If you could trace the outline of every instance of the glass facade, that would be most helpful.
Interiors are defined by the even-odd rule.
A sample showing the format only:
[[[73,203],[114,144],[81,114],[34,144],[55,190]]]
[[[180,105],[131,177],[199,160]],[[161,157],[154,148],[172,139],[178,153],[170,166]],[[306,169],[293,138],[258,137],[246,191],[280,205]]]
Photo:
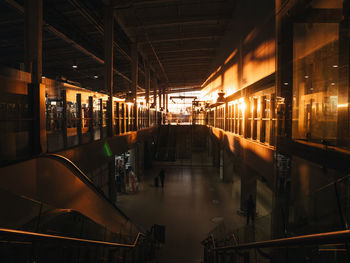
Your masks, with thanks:
[[[293,138],[319,142],[323,139],[336,144],[337,134],[337,125],[338,105],[339,71],[339,25],[336,23],[301,23],[294,25],[294,31],[293,52],[294,56],[293,71]]]

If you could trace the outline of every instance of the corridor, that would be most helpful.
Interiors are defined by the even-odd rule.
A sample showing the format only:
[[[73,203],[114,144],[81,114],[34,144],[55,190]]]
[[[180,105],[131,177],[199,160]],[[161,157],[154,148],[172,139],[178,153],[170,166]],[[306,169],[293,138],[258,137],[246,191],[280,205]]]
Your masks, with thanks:
[[[163,166],[157,165],[145,174],[139,193],[132,195],[124,195],[118,197],[118,205],[135,223],[140,225],[146,229],[150,228],[152,224],[166,225],[166,244],[160,252],[160,262],[201,262],[203,254],[203,249],[200,242],[207,237],[208,232],[214,228],[222,219],[238,227],[244,224],[244,218],[236,214],[239,207],[239,200],[233,197],[232,184],[227,184],[220,182],[217,168],[209,166],[207,161],[201,164],[208,166],[198,166],[193,164],[186,164],[180,161],[172,165]],[[161,168],[165,169],[166,173],[164,189],[153,187],[153,181],[154,175],[158,174]]]

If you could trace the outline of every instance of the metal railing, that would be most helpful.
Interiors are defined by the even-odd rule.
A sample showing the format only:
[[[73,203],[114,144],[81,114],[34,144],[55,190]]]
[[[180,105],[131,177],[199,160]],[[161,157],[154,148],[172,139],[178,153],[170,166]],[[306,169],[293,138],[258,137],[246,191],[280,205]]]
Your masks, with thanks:
[[[0,240],[4,240],[8,242],[21,240],[30,241],[39,241],[37,240],[52,242],[50,241],[60,242],[64,242],[75,243],[81,245],[90,245],[97,246],[112,247],[131,248],[135,248],[139,242],[142,237],[146,238],[146,234],[139,232],[137,235],[133,243],[130,244],[126,243],[118,243],[86,239],[55,235],[32,232],[10,229],[0,228]]]
[[[97,187],[85,173],[69,159],[61,155],[57,154],[47,154],[45,155],[39,156],[39,158],[48,158],[53,159],[60,162],[69,167],[72,172],[81,180],[98,194],[103,197],[106,202],[108,203],[122,215],[125,219],[130,221],[130,218],[113,203],[104,193],[99,187]]]
[[[154,260],[156,247],[154,240],[144,234],[139,232],[133,243],[120,243],[86,239],[63,236],[38,233],[18,230],[0,228],[0,251],[3,262],[58,262],[101,262],[105,263],[114,262],[121,262],[125,263],[138,262],[149,262]]]
[[[315,234],[305,235],[262,241],[239,244],[234,234],[233,235],[233,245],[218,246],[217,242],[212,234],[208,236],[208,238],[201,243],[204,245],[204,262],[213,263],[217,263],[226,262],[227,257],[231,257],[229,262],[240,262],[240,257],[244,258],[243,262],[250,262],[249,259],[252,255],[248,252],[252,250],[254,251],[255,262],[258,262],[257,251],[263,258],[271,260],[274,256],[280,262],[284,262],[283,260],[287,260],[286,262],[301,262],[299,261],[292,261],[297,257],[291,253],[284,252],[280,254],[278,250],[291,248],[298,249],[305,249],[306,246],[322,246],[329,247],[329,245],[334,245],[327,249],[318,248],[317,250],[319,251],[347,252],[347,249],[339,248],[339,246],[346,246],[346,244],[350,239],[350,230],[341,230],[343,231],[338,231]],[[338,255],[338,260],[333,262],[347,262],[348,252],[342,257]],[[260,249],[274,249],[269,251],[269,253],[264,252]],[[328,262],[326,261],[316,261],[319,262]]]

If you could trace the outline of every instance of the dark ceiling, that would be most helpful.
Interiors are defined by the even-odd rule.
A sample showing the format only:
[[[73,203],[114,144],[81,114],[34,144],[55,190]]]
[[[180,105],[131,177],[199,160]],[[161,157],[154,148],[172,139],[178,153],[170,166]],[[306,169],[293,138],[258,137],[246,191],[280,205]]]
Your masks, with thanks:
[[[67,79],[71,81],[78,82],[85,87],[99,91],[104,89],[103,80],[103,15],[106,4],[115,10],[115,91],[116,95],[124,93],[130,88],[130,71],[131,67],[130,50],[131,42],[137,42],[140,50],[139,63],[139,89],[141,93],[144,86],[144,64],[150,63],[153,73],[170,92],[198,89],[210,73],[213,60],[234,10],[236,0],[138,0],[128,1],[118,0],[114,1],[100,0],[43,0],[44,4],[43,51],[43,75],[55,79]],[[16,68],[23,68],[24,54],[24,18],[23,1],[11,0],[2,0],[0,4],[0,64]],[[77,69],[72,68],[72,64],[79,64]]]

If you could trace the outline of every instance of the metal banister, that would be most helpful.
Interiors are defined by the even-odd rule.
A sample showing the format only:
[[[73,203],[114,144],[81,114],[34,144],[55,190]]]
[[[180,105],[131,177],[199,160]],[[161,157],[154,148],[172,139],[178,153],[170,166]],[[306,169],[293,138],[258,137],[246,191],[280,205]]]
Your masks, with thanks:
[[[341,230],[343,231],[338,231],[322,233],[317,234],[303,235],[301,236],[276,239],[265,241],[261,241],[242,244],[231,246],[216,247],[212,249],[218,251],[235,250],[251,249],[264,248],[273,248],[284,247],[305,245],[324,244],[335,244],[339,242],[348,242],[350,239],[350,230]]]
[[[127,244],[108,242],[95,240],[91,240],[85,239],[54,235],[32,232],[10,229],[0,228],[0,234],[2,241],[4,236],[21,238],[22,239],[35,241],[40,240],[45,241],[66,242],[75,243],[83,245],[111,247],[130,248],[134,248],[139,241],[141,236],[145,236],[143,233],[139,232],[135,240],[132,244]],[[7,240],[5,241],[12,242]]]
[[[126,220],[131,221],[129,217],[122,211],[112,202],[107,198],[100,188],[98,188],[84,172],[76,165],[69,159],[61,155],[57,154],[47,154],[39,156],[39,158],[48,158],[53,159],[57,161],[59,161],[69,166],[70,167],[72,172],[76,175],[91,188],[100,195],[111,205],[123,216]]]
[[[142,232],[140,231],[145,232],[144,228],[137,224],[131,221],[131,219],[121,210],[112,202],[110,200],[103,192],[100,188],[98,188],[84,172],[73,162],[69,159],[61,155],[57,154],[47,154],[39,156],[39,158],[48,158],[62,163],[68,167],[73,173],[89,187],[100,196],[119,213],[123,217],[130,223],[135,226],[137,230],[141,233]]]

